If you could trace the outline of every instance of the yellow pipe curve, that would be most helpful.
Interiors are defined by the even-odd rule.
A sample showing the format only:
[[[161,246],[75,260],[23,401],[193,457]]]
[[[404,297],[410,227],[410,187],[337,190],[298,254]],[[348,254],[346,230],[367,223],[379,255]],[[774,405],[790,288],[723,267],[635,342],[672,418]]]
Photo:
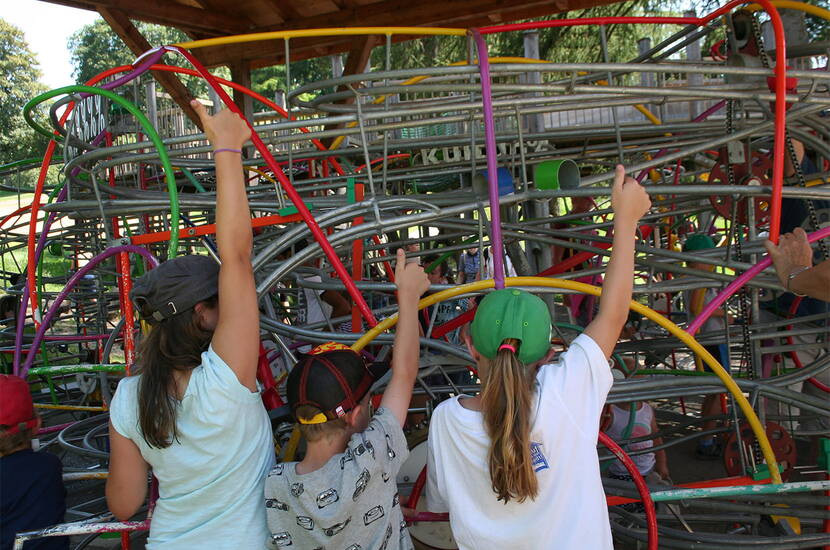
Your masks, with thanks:
[[[689,334],[674,323],[650,308],[632,300],[630,304],[630,308],[665,328],[693,351],[708,365],[733,396],[736,402],[743,412],[759,444],[766,463],[767,463],[773,483],[778,484],[782,482],[776,459],[765,431],[747,399],[732,378],[713,356]],[[574,281],[542,277],[510,277],[505,279],[505,285],[509,287],[519,286],[526,287],[545,287],[572,290],[601,297],[601,288],[591,285]],[[494,281],[489,279],[458,286],[435,293],[422,299],[418,306],[419,310],[459,295],[494,287]],[[397,313],[383,320],[363,335],[351,348],[359,352],[379,334],[395,325],[397,321]]]

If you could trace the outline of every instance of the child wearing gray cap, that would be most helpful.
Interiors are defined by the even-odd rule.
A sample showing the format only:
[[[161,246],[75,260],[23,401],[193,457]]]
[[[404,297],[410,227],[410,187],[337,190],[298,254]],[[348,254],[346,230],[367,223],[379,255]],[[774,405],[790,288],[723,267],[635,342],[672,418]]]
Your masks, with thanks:
[[[146,499],[148,470],[159,480],[159,495],[152,518],[147,549],[209,549],[263,548],[268,534],[262,502],[265,476],[275,463],[270,423],[256,387],[256,372],[259,350],[259,315],[251,263],[252,235],[241,160],[241,147],[250,139],[251,130],[241,117],[226,110],[211,117],[198,101],[193,101],[214,152],[217,184],[216,223],[221,267],[208,256],[183,256],[166,261],[137,280],[130,296],[150,328],[141,341],[135,375],[122,379],[110,407],[110,464],[106,492],[109,509],[122,521],[135,515]]]

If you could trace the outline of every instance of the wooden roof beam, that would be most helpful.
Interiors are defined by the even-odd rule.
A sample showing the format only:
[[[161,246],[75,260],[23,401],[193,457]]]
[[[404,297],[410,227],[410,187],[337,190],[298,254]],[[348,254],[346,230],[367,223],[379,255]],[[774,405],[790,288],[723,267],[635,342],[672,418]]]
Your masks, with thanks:
[[[486,21],[489,13],[505,13],[532,8],[541,15],[557,11],[548,0],[529,0],[506,5],[502,0],[427,0],[420,2],[413,2],[409,0],[388,0],[343,10],[337,14],[337,27],[409,25],[416,21],[417,26],[464,26],[460,22],[470,20]],[[333,13],[314,16],[287,21],[279,30],[321,28],[330,27]]]
[[[99,7],[99,13],[127,46],[137,56],[153,47],[143,36],[133,24],[124,12]],[[153,72],[153,76],[184,112],[201,130],[202,128],[199,117],[190,105],[191,95],[175,73],[159,72]]]
[[[186,31],[207,31],[214,35],[224,35],[238,33],[251,32],[252,26],[250,22],[236,16],[220,14],[207,10],[184,5],[168,0],[143,0],[139,3],[132,0],[40,0],[45,2],[77,8],[100,12],[100,9],[117,10],[129,13],[130,18],[143,21],[176,27]]]
[[[380,37],[376,36],[355,36],[352,41],[352,46],[349,52],[343,72],[343,76],[354,75],[364,73],[371,54],[372,49],[380,42]],[[351,95],[337,102],[345,105],[354,103],[355,95]],[[327,138],[322,141],[326,148],[330,146],[334,138]],[[324,130],[342,127],[344,124],[326,125]],[[337,91],[346,91],[348,88],[342,85],[338,87]],[[356,87],[360,86],[359,81],[351,84]]]

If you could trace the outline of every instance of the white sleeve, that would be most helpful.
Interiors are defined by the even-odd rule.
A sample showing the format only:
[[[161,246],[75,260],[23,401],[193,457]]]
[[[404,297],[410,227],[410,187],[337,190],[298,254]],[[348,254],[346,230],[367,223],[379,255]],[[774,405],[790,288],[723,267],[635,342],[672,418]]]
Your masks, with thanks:
[[[137,409],[137,390],[136,386],[138,379],[134,377],[126,377],[120,380],[116,391],[109,405],[110,421],[117,432],[124,437],[133,440],[136,436],[137,432],[136,428],[137,420],[135,412]]]
[[[543,366],[540,374],[543,392],[555,391],[565,410],[570,416],[576,426],[589,438],[596,438],[599,424],[599,419],[608,393],[613,383],[613,378],[609,364],[598,344],[589,336],[583,333],[572,342],[570,348],[561,357],[558,363]]]
[[[440,445],[440,412],[437,419],[435,413],[439,412],[437,409],[433,414],[430,424],[428,442],[427,473],[427,480],[425,488],[426,503],[426,507],[428,511],[436,513],[445,513],[450,511],[443,490],[441,490],[446,486],[438,480],[443,475],[436,459],[437,453],[437,449]]]

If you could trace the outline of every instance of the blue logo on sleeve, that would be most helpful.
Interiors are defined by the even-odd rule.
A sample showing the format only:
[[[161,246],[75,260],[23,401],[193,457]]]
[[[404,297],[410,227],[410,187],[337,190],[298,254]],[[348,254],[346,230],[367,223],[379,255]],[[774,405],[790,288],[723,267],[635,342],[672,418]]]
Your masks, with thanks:
[[[534,442],[531,442],[530,446],[531,454],[531,459],[532,465],[534,472],[538,472],[545,469],[549,469],[549,464],[541,449],[542,444]]]

